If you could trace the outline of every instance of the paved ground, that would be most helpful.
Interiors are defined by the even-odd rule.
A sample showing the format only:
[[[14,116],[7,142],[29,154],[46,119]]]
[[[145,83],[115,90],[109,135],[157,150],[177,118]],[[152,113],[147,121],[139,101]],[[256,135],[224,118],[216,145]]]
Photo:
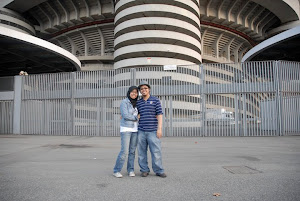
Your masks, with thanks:
[[[163,163],[168,177],[164,179],[156,176],[152,173],[146,178],[140,178],[139,169],[136,161],[136,178],[126,177],[119,179],[112,176],[112,169],[120,147],[120,138],[116,137],[47,136],[19,135],[0,135],[0,201],[9,201],[28,200],[32,201],[51,200],[55,201],[64,200],[144,200],[201,200],[208,201],[212,200],[243,201],[253,200],[280,201],[295,201],[300,200],[300,136],[280,137],[239,137],[195,138],[162,138],[163,156]],[[221,193],[220,197],[213,196],[214,193]],[[123,168],[124,175],[126,175],[125,168]]]

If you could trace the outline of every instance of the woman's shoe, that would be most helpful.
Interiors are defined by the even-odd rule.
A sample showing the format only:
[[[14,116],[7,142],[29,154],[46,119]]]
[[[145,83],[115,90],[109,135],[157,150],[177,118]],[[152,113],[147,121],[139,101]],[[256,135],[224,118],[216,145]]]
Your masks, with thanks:
[[[129,176],[131,177],[135,177],[135,173],[133,172],[129,172]]]
[[[117,172],[113,174],[114,176],[118,178],[122,178],[124,176],[119,172]]]

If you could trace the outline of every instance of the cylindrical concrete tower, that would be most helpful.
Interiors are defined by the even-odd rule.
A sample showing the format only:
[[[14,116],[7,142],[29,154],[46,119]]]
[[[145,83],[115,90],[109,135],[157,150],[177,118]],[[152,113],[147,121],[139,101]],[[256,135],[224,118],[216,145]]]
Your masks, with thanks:
[[[198,64],[202,62],[201,53],[201,42],[200,25],[199,0],[185,1],[187,0],[166,0],[162,1],[158,0],[120,0],[116,2],[115,11],[115,38],[114,45],[115,49],[114,56],[115,63],[113,68],[131,67],[149,65],[165,65],[169,64],[184,65]]]

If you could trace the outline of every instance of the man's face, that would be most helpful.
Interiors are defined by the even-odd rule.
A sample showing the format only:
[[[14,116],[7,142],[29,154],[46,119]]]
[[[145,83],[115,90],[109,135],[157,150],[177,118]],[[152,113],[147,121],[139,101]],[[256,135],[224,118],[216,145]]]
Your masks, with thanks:
[[[143,85],[140,87],[140,91],[143,96],[145,96],[149,95],[150,91],[149,87],[147,85]]]

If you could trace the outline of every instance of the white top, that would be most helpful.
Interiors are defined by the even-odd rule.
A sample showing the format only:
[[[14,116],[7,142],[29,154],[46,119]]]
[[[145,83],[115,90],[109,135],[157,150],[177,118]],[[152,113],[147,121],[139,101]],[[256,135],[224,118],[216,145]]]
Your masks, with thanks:
[[[133,128],[125,127],[120,126],[120,132],[138,132],[138,122],[132,122],[134,123],[134,127]],[[134,107],[135,111],[133,115],[136,116],[138,115],[138,112],[136,107],[135,109]]]

